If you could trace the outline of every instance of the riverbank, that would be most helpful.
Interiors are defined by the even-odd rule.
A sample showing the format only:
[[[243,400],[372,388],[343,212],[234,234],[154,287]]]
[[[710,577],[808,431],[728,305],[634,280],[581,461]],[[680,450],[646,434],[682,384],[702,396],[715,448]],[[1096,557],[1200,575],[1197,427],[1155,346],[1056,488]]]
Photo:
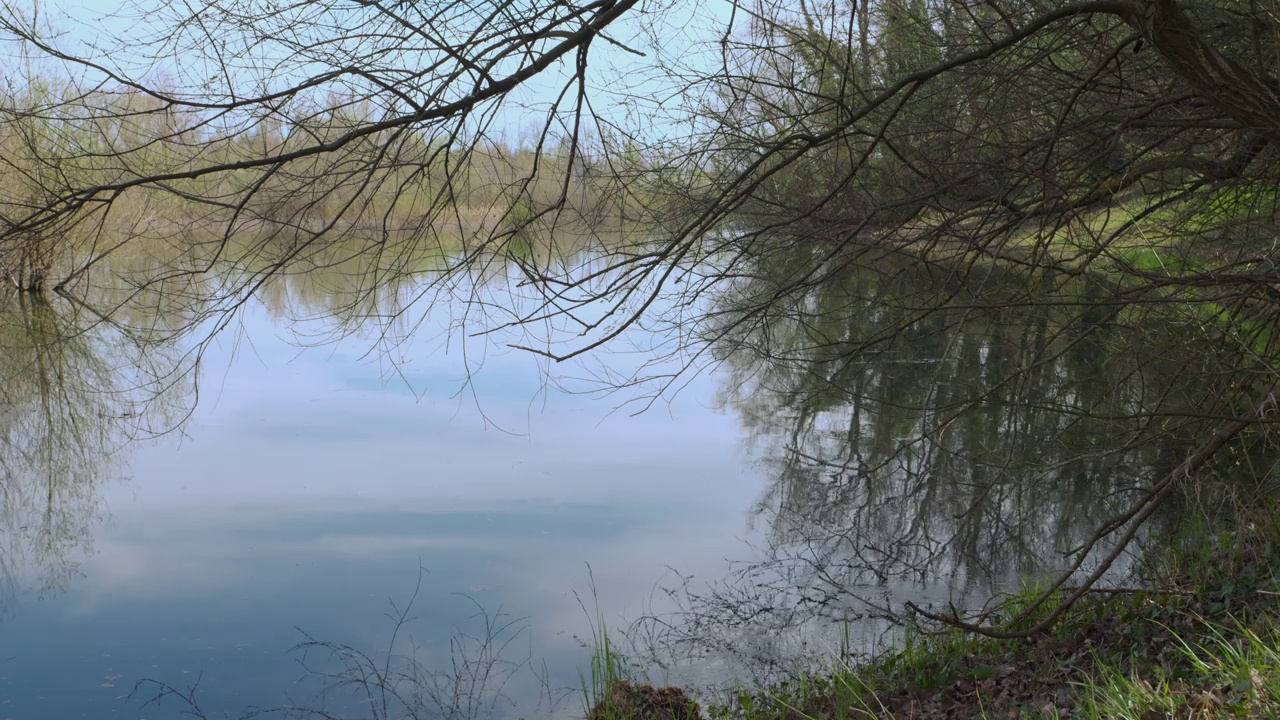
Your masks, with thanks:
[[[1275,569],[1280,566],[1279,521],[1272,509],[1264,528],[1253,522],[1244,530],[1177,544],[1163,556],[1142,588],[1112,588],[1089,593],[1047,632],[1019,638],[994,638],[933,624],[916,625],[897,646],[864,661],[837,660],[769,687],[742,688],[724,703],[699,710],[713,720],[841,720],[856,718],[1067,718],[1151,720],[1158,718],[1280,718],[1280,586]],[[602,695],[590,714],[591,720],[681,720],[692,716],[693,705],[672,702],[673,691],[666,691],[660,704],[623,681],[622,688]],[[1006,600],[987,623],[1018,615],[1041,592],[1031,585]],[[1023,621],[1028,628],[1053,608],[1050,602]]]

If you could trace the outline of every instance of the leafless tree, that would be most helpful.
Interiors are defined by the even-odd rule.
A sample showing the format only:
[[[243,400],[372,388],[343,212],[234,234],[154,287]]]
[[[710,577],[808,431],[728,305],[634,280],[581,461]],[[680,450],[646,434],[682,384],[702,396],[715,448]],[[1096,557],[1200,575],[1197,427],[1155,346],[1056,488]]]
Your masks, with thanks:
[[[934,384],[922,392],[923,416],[879,468],[918,452],[926,462],[947,451],[952,424],[1006,397],[1023,403],[1028,383],[1051,382],[1054,365],[1085,343],[1101,342],[1136,366],[1127,383],[1149,371],[1141,342],[1103,337],[1117,327],[1136,332],[1150,324],[1186,328],[1178,368],[1157,373],[1168,386],[1140,394],[1118,387],[1097,402],[1055,396],[1057,438],[1069,437],[1072,413],[1124,425],[1129,449],[1187,442],[1073,549],[1055,589],[1081,579],[1073,599],[1089,591],[1168,498],[1193,486],[1223,455],[1269,441],[1276,385],[1277,142],[1280,138],[1280,19],[1272,6],[1252,0],[1099,0],[1082,2],[897,0],[858,3],[767,0],[732,3],[726,16],[629,0],[388,3],[366,0],[310,0],[286,6],[248,1],[166,6],[143,16],[157,32],[133,54],[95,55],[64,47],[11,5],[3,5],[2,30],[48,60],[76,70],[73,88],[12,114],[57,128],[63,149],[37,200],[4,205],[0,243],[74,230],[84,251],[44,284],[69,291],[149,238],[181,238],[181,248],[133,283],[140,288],[217,278],[189,314],[228,317],[279,275],[360,260],[348,319],[388,327],[425,302],[459,300],[465,333],[515,333],[508,343],[556,362],[580,360],[647,335],[648,364],[599,377],[650,402],[678,389],[689,374],[744,355],[786,368],[787,354],[817,354],[827,382],[853,383],[877,350],[910,341],[936,323],[963,330],[1012,308],[1050,313],[1042,341],[1024,344],[1019,362],[964,395]],[[674,99],[650,107],[663,126],[637,136],[595,105],[599,51],[644,54],[616,31],[650,28],[640,72]],[[521,90],[555,79],[526,165],[481,176],[497,119],[517,107]],[[817,331],[855,306],[850,274],[898,263],[931,280],[925,290],[870,297],[883,319],[864,333]],[[598,232],[601,213],[570,202],[586,152],[609,170],[604,189],[638,197],[609,207],[644,228],[634,234]],[[518,247],[533,222],[557,237],[576,232],[572,251],[529,252]],[[677,54],[662,51],[661,31],[685,19],[694,25]],[[414,290],[392,306],[366,300],[408,277]],[[501,304],[490,303],[481,280],[496,277],[508,287]],[[134,62],[171,64],[172,77],[151,80]],[[952,616],[952,622],[1001,637],[1043,629],[982,628]],[[796,347],[776,343],[779,323],[800,326]],[[551,193],[535,199],[534,188],[551,176]]]

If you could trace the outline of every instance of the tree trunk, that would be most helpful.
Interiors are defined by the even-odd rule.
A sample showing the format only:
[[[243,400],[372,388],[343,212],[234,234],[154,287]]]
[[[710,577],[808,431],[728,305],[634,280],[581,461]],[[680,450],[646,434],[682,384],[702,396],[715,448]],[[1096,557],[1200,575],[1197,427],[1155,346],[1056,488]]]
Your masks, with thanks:
[[[1225,113],[1274,142],[1280,143],[1280,91],[1275,80],[1258,75],[1237,61],[1227,56],[1207,41],[1180,10],[1175,0],[1153,0],[1144,7],[1145,12],[1128,19],[1146,38],[1155,49],[1200,95],[1213,102]]]

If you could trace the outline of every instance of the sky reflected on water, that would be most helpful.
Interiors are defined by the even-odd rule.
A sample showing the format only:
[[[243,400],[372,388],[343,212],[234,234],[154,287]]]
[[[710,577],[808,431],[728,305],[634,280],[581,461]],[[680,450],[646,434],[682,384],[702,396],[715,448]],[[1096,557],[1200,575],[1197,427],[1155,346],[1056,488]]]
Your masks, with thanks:
[[[80,559],[78,574],[61,593],[22,594],[0,626],[0,716],[17,720],[56,717],[156,717],[126,698],[136,681],[149,677],[184,686],[199,678],[204,709],[237,713],[245,706],[283,703],[303,671],[285,651],[308,635],[378,652],[391,634],[388,599],[405,600],[412,591],[420,562],[426,573],[412,634],[424,653],[447,659],[449,637],[469,626],[478,607],[527,619],[528,631],[517,654],[545,661],[555,687],[572,686],[587,655],[578,640],[591,626],[575,594],[590,596],[588,565],[605,619],[619,622],[642,613],[668,568],[694,574],[722,573],[727,558],[745,555],[749,509],[764,485],[744,457],[737,421],[712,408],[713,379],[701,378],[669,405],[636,416],[610,411],[609,401],[546,389],[530,355],[509,353],[488,357],[472,394],[456,395],[464,374],[459,356],[436,353],[427,340],[401,349],[400,378],[356,340],[302,352],[258,308],[245,315],[240,339],[219,339],[204,360],[196,415],[178,433],[126,449],[126,477],[101,487],[103,515],[88,557]],[[536,691],[532,676],[511,683],[509,695]]]

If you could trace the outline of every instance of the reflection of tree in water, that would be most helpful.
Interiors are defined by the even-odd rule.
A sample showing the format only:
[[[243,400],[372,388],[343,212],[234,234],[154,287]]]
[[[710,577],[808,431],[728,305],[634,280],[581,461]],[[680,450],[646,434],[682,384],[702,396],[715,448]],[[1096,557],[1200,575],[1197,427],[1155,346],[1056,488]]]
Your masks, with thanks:
[[[825,278],[803,293],[772,299],[767,312],[745,317],[734,310],[771,293],[770,280],[788,269],[748,272],[719,302],[725,326],[714,329],[725,374],[721,398],[737,413],[770,484],[754,511],[767,539],[764,556],[724,583],[700,590],[689,584],[672,593],[684,608],[677,629],[660,633],[657,655],[691,647],[738,654],[746,647],[756,662],[797,655],[798,647],[765,648],[816,615],[840,616],[869,610],[849,595],[872,601],[871,615],[899,618],[902,600],[944,601],[950,592],[977,601],[1004,582],[1066,566],[1069,553],[1180,463],[1195,445],[1256,403],[1249,386],[1266,368],[1250,359],[1257,346],[1223,342],[1222,329],[1195,317],[1189,305],[1097,303],[1099,279],[983,277],[917,266],[884,266]],[[1194,511],[1208,517],[1230,492],[1270,492],[1275,462],[1272,442],[1260,430],[1238,438],[1180,488],[1182,501],[1165,504],[1146,532],[1171,532]],[[1248,456],[1248,487],[1226,470]]]
[[[6,292],[0,298],[0,588],[6,596],[28,587],[42,592],[61,588],[75,571],[77,557],[88,551],[103,512],[99,503],[100,485],[121,473],[123,455],[130,442],[170,431],[184,421],[196,389],[194,367],[206,342],[231,323],[244,301],[238,294],[225,292],[225,287],[266,279],[270,258],[224,266],[217,278],[197,271],[169,271],[164,282],[136,282],[166,266],[166,258],[140,251],[128,257],[117,257],[112,272],[89,275],[79,293],[89,300]],[[500,283],[508,269],[506,258],[482,259],[469,279],[442,277],[442,252],[423,252],[410,266],[380,267],[375,256],[349,253],[344,245],[319,248],[293,271],[277,273],[258,287],[257,297],[275,319],[318,319],[325,323],[319,336],[301,338],[315,344],[350,334],[378,334],[389,345],[407,337],[422,319],[408,310],[416,302],[478,292],[487,283]],[[533,254],[551,258],[561,251],[546,243]],[[162,255],[168,245],[149,248]]]
[[[602,263],[602,250],[622,245],[627,239],[623,235],[609,234],[594,238],[600,246],[588,245],[584,238],[573,233],[531,232],[521,234],[519,254],[504,246],[504,252],[470,248],[461,240],[437,238],[437,244],[404,246],[394,253],[371,253],[352,243],[321,244],[278,270],[269,272],[271,258],[258,256],[221,268],[225,284],[237,286],[261,277],[255,296],[277,322],[302,321],[313,323],[301,330],[298,338],[303,344],[312,345],[351,336],[376,339],[385,349],[420,331],[431,315],[456,331],[464,331],[463,315],[481,310],[506,323],[537,307],[538,296],[527,293],[526,276],[568,266],[582,267]],[[326,328],[317,332],[316,320]]]
[[[1015,281],[990,282],[973,291],[918,271],[890,276],[865,271],[818,287],[810,295],[780,308],[777,316],[732,339],[727,397],[737,410],[773,481],[757,509],[776,548],[804,555],[840,584],[879,584],[891,579],[946,579],[953,588],[1044,570],[1081,543],[1140,488],[1170,471],[1185,455],[1186,441],[1205,431],[1224,386],[1222,369],[1234,367],[1227,351],[1172,314],[1116,312],[1058,297],[1051,306],[1010,308],[1010,297],[1026,298],[1031,290]],[[923,311],[940,283],[955,296],[950,305]]]
[[[89,551],[95,527],[103,515],[99,500],[100,485],[119,473],[121,452],[131,440],[175,427],[189,397],[191,377],[166,347],[147,343],[139,333],[97,319],[86,306],[28,295],[0,296],[0,585],[8,596],[27,588],[42,593],[61,588],[75,571],[77,556]]]
[[[813,618],[872,618],[900,623],[902,601],[981,600],[1001,582],[1067,565],[1068,554],[1183,461],[1199,443],[1258,403],[1256,386],[1266,386],[1267,366],[1239,327],[1205,321],[1194,305],[1099,302],[1098,278],[1002,277],[976,266],[964,271],[881,263],[820,275],[800,293],[776,292],[778,276],[809,273],[792,253],[777,267],[740,268],[738,281],[716,301],[720,326],[710,328],[724,371],[722,399],[736,411],[770,484],[754,511],[768,541],[763,556],[709,587],[685,582],[668,591],[681,609],[673,619],[645,618],[634,629],[650,659],[666,663],[690,653],[746,660],[749,671],[777,671],[777,663],[804,656]],[[1213,511],[1249,493],[1274,493],[1275,441],[1256,427],[1235,440],[1178,487],[1180,501],[1166,502],[1146,531],[1169,532],[1192,513],[1212,520]],[[857,642],[871,642],[885,625],[876,620],[855,630]],[[767,311],[748,310],[768,298]]]

